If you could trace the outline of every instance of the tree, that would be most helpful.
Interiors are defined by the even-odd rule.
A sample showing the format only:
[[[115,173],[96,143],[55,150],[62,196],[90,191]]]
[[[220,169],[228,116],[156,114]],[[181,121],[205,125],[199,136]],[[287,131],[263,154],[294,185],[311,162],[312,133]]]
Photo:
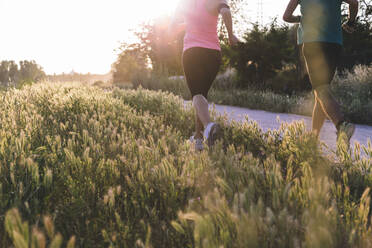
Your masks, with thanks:
[[[236,49],[224,49],[232,65],[237,71],[239,79],[239,86],[244,87],[251,85],[261,88],[266,87],[265,83],[266,83],[276,75],[277,71],[281,70],[286,64],[290,64],[295,65],[297,61],[295,46],[293,44],[293,37],[288,26],[278,26],[275,20],[270,26],[261,28],[257,25],[254,25],[253,29],[246,32],[243,38],[245,40]]]
[[[165,17],[157,18],[150,23],[142,25],[140,30],[135,33],[139,40],[139,45],[140,49],[146,56],[149,59],[153,72],[170,75],[178,75],[183,73],[181,60],[183,45],[183,33],[179,34],[175,39],[171,40],[168,34],[168,29],[171,19],[168,15]]]
[[[18,66],[14,61],[10,61],[8,69],[8,73],[11,84],[16,85],[19,80],[20,74],[19,76],[19,71]]]
[[[2,85],[8,86],[10,81],[9,74],[9,61],[1,61],[0,66],[0,81]]]
[[[36,82],[42,80],[45,76],[45,74],[41,67],[34,61],[28,61],[20,61],[19,66],[13,61],[1,61],[0,66],[0,83],[6,86],[21,86],[26,83]]]
[[[46,76],[42,68],[34,61],[30,61],[24,60],[25,61],[20,61],[20,71],[19,69],[20,75],[20,82],[23,83],[28,83],[40,81],[42,79]]]
[[[360,0],[360,16],[359,20],[363,23],[367,25],[371,28],[372,22],[372,0]]]
[[[350,69],[359,64],[363,64],[368,65],[372,63],[372,0],[361,0],[358,20],[356,24],[356,30],[353,34],[349,34],[344,31],[344,52],[340,62],[340,69]],[[347,5],[343,5],[343,17],[344,21],[346,21],[348,13]]]
[[[120,49],[122,51],[119,55],[117,61],[113,64],[112,68],[113,74],[113,81],[116,83],[126,83],[131,82],[139,77],[147,74],[147,60],[146,55],[141,49],[138,44],[133,44],[129,45],[124,43]]]
[[[112,67],[114,82],[130,82],[137,81],[147,75],[149,71],[159,74],[171,76],[174,75],[179,75],[183,73],[181,58],[182,57],[183,35],[181,34],[173,40],[170,40],[168,34],[168,27],[170,23],[170,17],[163,17],[154,20],[150,23],[142,24],[139,29],[135,31],[138,41],[131,44],[123,43],[120,49],[120,53],[117,60]]]

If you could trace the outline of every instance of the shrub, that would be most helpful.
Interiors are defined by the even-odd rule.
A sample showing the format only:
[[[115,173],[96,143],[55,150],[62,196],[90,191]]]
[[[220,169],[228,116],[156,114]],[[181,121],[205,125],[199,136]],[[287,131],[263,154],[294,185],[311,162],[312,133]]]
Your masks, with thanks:
[[[356,66],[352,71],[348,71],[344,72],[342,76],[337,76],[333,85],[333,90],[337,99],[341,104],[345,113],[346,113],[347,118],[356,123],[372,124],[372,67],[362,66]]]
[[[212,89],[217,90],[221,90],[225,91],[226,90],[230,90],[236,88],[237,72],[233,69],[230,68],[218,75],[216,77],[215,81],[213,82]]]
[[[190,93],[186,83],[183,77],[170,77],[166,75],[156,73],[152,73],[150,76],[142,75],[138,77],[138,79],[133,82],[134,89],[141,87],[145,89],[154,90],[159,90],[165,92],[172,93],[181,96],[187,100],[191,99]]]
[[[105,83],[103,81],[99,80],[97,82],[96,80],[93,84],[93,86],[99,87],[103,87],[103,86]]]
[[[267,83],[267,90],[273,91],[273,93],[285,95],[302,95],[307,92],[311,91],[311,84],[306,76],[303,78],[299,78],[296,68],[287,68],[278,72],[274,78]]]
[[[236,47],[231,49],[225,48],[226,52],[225,52],[231,63],[231,66],[237,70],[238,78],[237,82],[239,87],[245,88],[253,85],[257,88],[261,89],[267,87],[267,81],[275,77],[277,71],[282,70],[285,64],[296,64],[297,61],[295,45],[292,37],[293,30],[291,31],[288,26],[279,26],[275,19],[269,27],[264,27],[262,28],[257,25],[254,25],[253,29],[246,32],[243,38],[245,40]]]

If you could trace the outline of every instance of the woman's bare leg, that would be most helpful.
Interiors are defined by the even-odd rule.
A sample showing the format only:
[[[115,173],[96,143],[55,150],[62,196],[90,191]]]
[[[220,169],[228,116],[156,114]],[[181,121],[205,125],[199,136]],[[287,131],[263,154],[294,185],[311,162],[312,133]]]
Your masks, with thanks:
[[[323,110],[322,106],[320,104],[319,100],[316,95],[315,97],[315,101],[313,113],[312,118],[312,130],[314,134],[318,137],[319,137],[320,132],[323,125],[327,117]]]
[[[198,127],[201,123],[203,130],[211,121],[211,120],[209,112],[209,106],[208,102],[204,96],[200,95],[195,95],[193,98],[193,105],[195,109],[196,114],[199,121],[196,122]]]
[[[195,112],[195,133],[194,137],[197,139],[202,139],[203,137],[203,132],[204,128],[202,123],[197,114]]]

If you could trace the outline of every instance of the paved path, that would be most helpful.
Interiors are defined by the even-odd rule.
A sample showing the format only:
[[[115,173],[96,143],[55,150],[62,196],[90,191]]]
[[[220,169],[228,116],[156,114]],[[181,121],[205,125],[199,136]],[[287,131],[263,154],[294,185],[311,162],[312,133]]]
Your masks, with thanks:
[[[244,108],[227,106],[215,105],[216,111],[221,114],[226,113],[229,118],[238,121],[244,121],[247,115],[250,120],[256,121],[263,130],[264,131],[278,129],[283,121],[289,123],[296,121],[304,121],[306,127],[309,131],[311,128],[311,118],[304,116],[289,114],[274,113],[270,112],[256,110],[252,110]],[[336,148],[336,129],[330,121],[327,121],[322,129],[320,136],[320,140],[324,142],[333,152]],[[356,141],[362,145],[367,146],[368,144],[368,140],[372,140],[372,126],[361,125],[357,125],[355,133],[351,140],[354,147]]]

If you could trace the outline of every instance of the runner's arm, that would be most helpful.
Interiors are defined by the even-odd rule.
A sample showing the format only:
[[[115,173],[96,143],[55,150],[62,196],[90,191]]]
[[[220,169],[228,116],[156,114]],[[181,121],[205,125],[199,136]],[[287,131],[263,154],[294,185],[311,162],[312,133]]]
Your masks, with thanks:
[[[223,21],[225,25],[228,32],[229,37],[234,34],[233,31],[233,25],[231,12],[229,7],[226,2],[227,1],[220,1],[226,3],[222,3],[218,6],[218,10],[221,15],[223,19]]]
[[[239,42],[238,38],[234,35],[232,17],[229,5],[228,5],[226,0],[220,0],[219,3],[219,5],[217,7],[218,11],[221,15],[223,19],[223,21],[226,27],[228,33],[230,46],[231,45],[233,46],[235,45]]]
[[[283,20],[286,22],[291,23],[297,23],[301,22],[301,16],[294,16],[293,14],[299,3],[299,0],[290,0],[290,1],[287,6],[287,7],[283,16]]]
[[[185,27],[184,20],[184,9],[186,6],[185,0],[181,0],[178,5],[176,9],[172,19],[170,23],[168,31],[169,35],[173,36],[176,35],[181,32],[184,31]]]

